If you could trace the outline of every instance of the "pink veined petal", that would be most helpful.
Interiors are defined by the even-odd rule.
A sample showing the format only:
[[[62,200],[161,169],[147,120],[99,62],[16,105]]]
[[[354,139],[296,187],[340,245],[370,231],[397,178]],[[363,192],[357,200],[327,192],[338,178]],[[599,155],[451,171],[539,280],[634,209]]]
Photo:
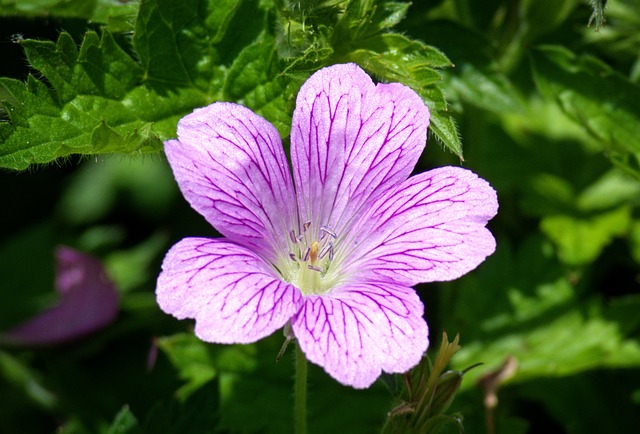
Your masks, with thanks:
[[[273,261],[279,255],[288,255],[283,241],[291,228],[295,209],[295,194],[288,165],[277,130],[270,123],[246,108],[232,103],[214,103],[181,119],[178,126],[178,140],[171,140],[165,143],[165,152],[181,190],[191,206],[206,218],[224,236],[259,253]]]
[[[487,222],[497,214],[498,205],[496,192],[487,182],[468,170],[454,167],[441,167],[412,177],[380,199],[363,219],[363,230],[344,243],[351,252],[344,266],[344,272],[356,276],[386,280],[410,286],[421,282],[444,281],[455,279],[474,269],[495,251],[495,239],[486,227]]]
[[[195,333],[201,340],[218,343],[251,343],[269,335],[283,326],[299,308],[301,292],[292,285],[280,280],[264,261],[257,254],[243,247],[224,239],[185,238],[171,248],[164,259],[156,290],[157,301],[162,310],[173,315],[179,319],[192,318],[196,320]]]
[[[369,387],[380,375],[382,371],[389,373],[403,373],[419,363],[428,346],[428,329],[423,317],[423,306],[414,290],[407,287],[385,283],[357,283],[336,288],[327,296],[307,296],[300,311],[292,320],[292,329],[301,349],[310,361],[323,367],[328,374],[343,384],[359,388]]]
[[[9,331],[0,340],[12,344],[38,346],[61,344],[82,337],[110,324],[116,318],[119,304],[117,290],[106,274],[103,265],[94,257],[67,247],[61,246],[56,251],[57,270],[56,275],[56,288],[61,297],[58,304],[44,311]]]
[[[291,136],[291,149],[293,170],[302,221],[314,221],[340,232],[352,223],[367,204],[408,177],[424,148],[429,120],[429,111],[419,96],[406,86],[396,83],[374,85],[369,76],[355,64],[343,64],[321,69],[309,78],[300,90],[293,116]]]

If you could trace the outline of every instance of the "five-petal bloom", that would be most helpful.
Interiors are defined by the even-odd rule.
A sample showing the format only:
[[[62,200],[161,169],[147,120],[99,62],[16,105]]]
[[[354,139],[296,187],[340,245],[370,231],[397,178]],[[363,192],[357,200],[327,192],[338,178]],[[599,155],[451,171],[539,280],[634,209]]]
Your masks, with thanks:
[[[421,282],[451,280],[469,272],[495,250],[495,240],[484,225],[497,213],[496,193],[487,183],[468,170],[452,167],[440,168],[408,178],[425,146],[430,113],[418,94],[398,83],[376,84],[355,64],[323,68],[308,79],[299,92],[291,128],[291,172],[276,128],[245,107],[230,103],[216,103],[193,112],[178,123],[178,139],[165,142],[165,152],[185,199],[225,237],[220,239],[188,238],[179,241],[166,255],[158,281],[157,300],[163,310],[181,319],[195,318],[195,332],[202,340],[219,343],[250,343],[265,337],[289,323],[300,348],[311,362],[316,363],[341,383],[359,388],[370,386],[382,372],[403,373],[418,363],[428,347],[428,329],[423,316],[423,305],[411,286]]]

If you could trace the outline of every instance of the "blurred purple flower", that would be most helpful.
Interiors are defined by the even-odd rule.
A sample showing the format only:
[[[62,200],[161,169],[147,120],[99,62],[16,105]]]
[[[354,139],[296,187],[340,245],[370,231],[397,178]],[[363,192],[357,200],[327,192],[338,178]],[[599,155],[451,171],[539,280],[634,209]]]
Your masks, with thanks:
[[[109,280],[101,263],[93,257],[67,247],[62,246],[57,248],[55,253],[57,265],[55,285],[60,297],[59,303],[12,329],[2,336],[2,341],[10,344],[28,346],[46,346],[60,344],[80,338],[108,325],[116,318],[118,307],[118,293],[113,283]]]
[[[195,332],[202,340],[219,343],[251,343],[288,324],[303,352],[310,361],[321,366],[339,382],[358,388],[369,387],[382,372],[403,373],[418,363],[428,347],[428,329],[423,316],[423,305],[411,286],[421,282],[452,280],[473,269],[495,250],[495,240],[484,225],[497,213],[496,193],[487,183],[468,170],[447,166],[408,178],[425,146],[429,116],[428,108],[414,91],[398,83],[376,85],[355,63],[323,68],[308,79],[299,92],[291,130],[292,177],[278,132],[271,124],[245,107],[229,103],[214,103],[183,118],[178,125],[178,139],[165,142],[165,152],[185,199],[225,237],[220,239],[187,238],[180,241],[166,254],[157,286],[157,300],[162,309],[180,319],[196,318]]]

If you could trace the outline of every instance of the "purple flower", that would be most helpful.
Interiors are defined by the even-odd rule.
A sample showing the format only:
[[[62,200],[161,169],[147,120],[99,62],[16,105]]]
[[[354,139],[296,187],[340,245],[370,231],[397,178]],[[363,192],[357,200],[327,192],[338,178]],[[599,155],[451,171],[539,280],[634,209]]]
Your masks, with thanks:
[[[3,342],[15,345],[34,346],[45,346],[65,343],[88,335],[108,325],[116,319],[119,304],[117,289],[107,276],[102,263],[92,256],[80,252],[68,247],[62,246],[57,248],[55,253],[57,265],[55,286],[60,296],[59,303],[12,329],[0,338]]]
[[[464,168],[444,167],[408,178],[425,146],[430,113],[419,96],[409,88],[397,83],[376,85],[355,63],[324,68],[311,76],[298,93],[291,129],[291,173],[278,133],[274,126],[245,107],[229,103],[214,103],[183,118],[178,125],[178,139],[165,142],[165,151],[177,181],[185,197],[225,238],[185,238],[172,247],[164,260],[157,287],[157,300],[162,309],[180,319],[195,318],[195,334],[205,341],[220,343],[251,343],[289,324],[303,353],[341,383],[358,388],[369,387],[382,372],[403,373],[418,363],[428,347],[428,332],[421,301],[411,286],[420,282],[452,280],[477,267],[495,248],[495,240],[484,225],[497,213],[496,193],[486,182]]]

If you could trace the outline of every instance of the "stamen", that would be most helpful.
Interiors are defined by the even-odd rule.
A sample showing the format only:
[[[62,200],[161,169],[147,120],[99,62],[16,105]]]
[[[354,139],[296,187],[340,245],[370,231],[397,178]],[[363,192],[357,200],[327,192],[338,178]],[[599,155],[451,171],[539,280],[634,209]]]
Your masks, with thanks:
[[[294,230],[290,230],[289,234],[291,241],[295,244],[297,242],[297,238]]]
[[[318,254],[319,244],[316,240],[316,242],[313,242],[310,248],[310,259],[312,264],[313,264],[317,261],[318,257]]]
[[[308,221],[303,224],[302,232],[304,233],[308,230],[311,225],[311,221]]]
[[[337,234],[327,226],[321,226],[320,229],[320,231],[330,236],[334,239],[338,238],[337,237]]]
[[[333,243],[329,242],[331,243],[329,243],[323,247],[318,256],[319,260],[320,259],[324,258],[327,254],[330,254],[330,258],[331,258],[333,250]]]
[[[309,247],[307,247],[304,251],[304,252],[301,259],[302,259],[303,262],[305,262],[309,260],[309,257],[311,252],[311,248]]]
[[[295,254],[291,252],[289,252],[289,256],[293,261],[297,262],[297,259]]]
[[[322,272],[322,269],[319,267],[312,265],[307,265],[307,267],[310,271],[311,270],[319,272]]]

